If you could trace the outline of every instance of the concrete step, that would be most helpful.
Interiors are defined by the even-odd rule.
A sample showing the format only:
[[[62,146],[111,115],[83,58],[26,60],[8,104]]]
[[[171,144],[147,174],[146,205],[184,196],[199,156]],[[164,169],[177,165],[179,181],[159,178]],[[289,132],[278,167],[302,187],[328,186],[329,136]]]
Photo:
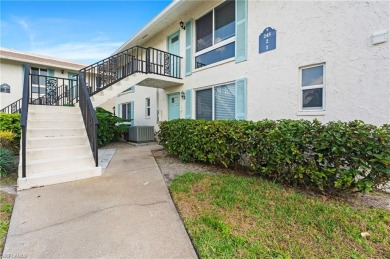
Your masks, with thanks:
[[[58,170],[75,170],[78,168],[83,168],[94,165],[94,160],[91,153],[89,154],[84,154],[79,156],[75,156],[72,158],[68,157],[62,158],[64,157],[58,157],[45,159],[33,160],[29,159],[26,164],[26,169],[27,175],[32,176],[39,174],[43,174],[47,172]]]
[[[86,136],[86,132],[84,128],[62,128],[64,129],[58,128],[28,128],[27,133],[27,139],[32,138],[48,138],[57,137],[76,136]]]
[[[80,117],[82,120],[82,117],[80,113],[50,113],[30,113],[29,111],[28,118],[29,121],[42,120],[60,121],[62,120],[69,121],[80,120]]]
[[[53,113],[76,113],[80,111],[80,108],[75,106],[58,106],[40,105],[29,105],[29,113],[33,112],[44,113],[52,112]]]
[[[25,178],[18,177],[18,190],[30,189],[31,188],[36,187],[67,182],[95,177],[101,175],[102,171],[101,167],[88,166],[90,167],[82,167],[75,169],[71,170],[67,169],[62,169],[58,170],[48,171],[44,173],[37,174],[34,176],[29,175]]]
[[[85,136],[70,136],[68,137],[63,137],[43,138],[33,138],[27,139],[27,144],[26,142],[27,149],[31,149],[48,147],[69,146],[88,144],[89,144],[88,138]]]
[[[28,160],[33,160],[31,161],[59,157],[67,158],[80,156],[86,154],[92,154],[92,152],[89,144],[86,144],[82,145],[63,146],[57,147],[49,147],[30,149],[26,149],[26,156]]]
[[[84,123],[81,117],[79,119],[75,120],[58,120],[58,118],[55,120],[46,119],[38,120],[30,120],[28,123],[28,131],[29,129],[50,128],[63,128],[61,129],[70,128],[79,128],[83,127],[84,129]]]

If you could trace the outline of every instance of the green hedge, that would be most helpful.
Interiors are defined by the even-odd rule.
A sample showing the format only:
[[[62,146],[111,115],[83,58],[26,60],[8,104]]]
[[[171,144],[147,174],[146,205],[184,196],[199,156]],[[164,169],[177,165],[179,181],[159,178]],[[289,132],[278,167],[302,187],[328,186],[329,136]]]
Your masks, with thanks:
[[[123,122],[127,121],[115,116],[110,112],[102,108],[97,107],[99,108],[96,108],[96,115],[99,122],[98,133],[98,146],[100,147],[108,144],[113,141],[117,141],[123,133],[128,131],[128,126],[124,125],[121,125],[117,126],[119,122]]]
[[[228,168],[247,168],[254,173],[262,175],[279,182],[318,188],[323,191],[357,190],[366,192],[390,180],[390,125],[385,125],[381,127],[365,124],[361,121],[343,122],[330,122],[322,125],[317,119],[312,122],[304,120],[283,120],[277,121],[265,120],[256,122],[246,121],[221,121],[187,120],[162,121],[158,135],[159,143],[170,153],[187,162],[196,161],[222,165]]]
[[[0,131],[11,131],[15,133],[16,135],[16,140],[19,141],[21,136],[20,117],[21,115],[16,113],[14,114],[9,114],[1,112],[0,113]]]

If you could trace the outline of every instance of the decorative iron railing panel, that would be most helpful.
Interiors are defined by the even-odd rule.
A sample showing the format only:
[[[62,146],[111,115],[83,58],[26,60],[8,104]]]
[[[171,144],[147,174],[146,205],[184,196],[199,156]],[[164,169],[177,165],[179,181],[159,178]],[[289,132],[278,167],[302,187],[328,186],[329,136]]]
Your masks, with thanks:
[[[80,70],[85,76],[85,82],[88,90],[91,96],[99,92],[132,74],[137,73],[154,74],[181,79],[181,57],[176,55],[153,48],[146,48],[138,46],[135,46],[89,66]]]

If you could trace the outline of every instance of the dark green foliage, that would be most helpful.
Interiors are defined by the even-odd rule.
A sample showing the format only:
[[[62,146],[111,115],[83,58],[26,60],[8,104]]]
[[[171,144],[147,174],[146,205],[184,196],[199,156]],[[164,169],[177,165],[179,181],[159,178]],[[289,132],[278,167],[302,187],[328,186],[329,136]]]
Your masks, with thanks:
[[[0,147],[0,177],[3,177],[9,174],[13,168],[14,164],[14,156],[12,151],[6,148]]]
[[[21,135],[20,118],[20,114],[14,113],[16,114],[9,114],[0,112],[0,131],[11,131],[15,133],[16,133],[16,141],[18,142],[20,139]]]
[[[99,108],[96,108],[96,115],[99,122],[98,137],[98,146],[100,147],[106,145],[111,142],[119,140],[120,137],[123,133],[128,131],[128,126],[126,125],[119,125],[117,124],[123,122],[127,121],[115,116],[110,112],[102,108],[97,107]]]
[[[198,161],[215,164],[219,164],[229,168],[245,167],[256,174],[260,174],[279,182],[318,188],[323,191],[357,190],[367,192],[390,180],[390,125],[377,126],[365,124],[361,121],[343,122],[330,122],[322,125],[317,119],[312,122],[304,120],[285,120],[275,121],[265,120],[256,122],[246,121],[222,121],[182,120],[161,122],[158,135],[159,143],[164,146],[169,153],[177,156],[183,161]]]

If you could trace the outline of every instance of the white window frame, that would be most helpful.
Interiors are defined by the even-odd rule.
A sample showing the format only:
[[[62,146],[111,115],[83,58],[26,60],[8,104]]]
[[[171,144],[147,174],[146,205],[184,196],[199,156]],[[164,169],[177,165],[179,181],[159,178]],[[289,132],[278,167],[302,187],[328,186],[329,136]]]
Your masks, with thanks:
[[[151,101],[150,97],[146,97],[148,98],[145,98],[145,118],[150,118],[151,114]],[[149,106],[148,103],[148,99],[149,101]]]
[[[234,84],[235,86],[235,81],[228,81],[230,82],[226,82],[214,85],[203,87],[195,89],[195,104],[194,102],[195,108],[195,118],[198,119],[196,118],[197,112],[196,102],[197,96],[197,92],[203,90],[212,89],[212,119],[214,122],[215,118],[215,88],[221,86],[225,85]],[[237,98],[237,96],[234,97]]]
[[[321,112],[324,112],[326,109],[326,64],[324,63],[318,63],[316,64],[309,65],[307,66],[303,66],[299,68],[299,113]],[[323,82],[322,84],[306,86],[302,86],[302,78],[303,70],[315,67],[319,67],[320,66],[324,67],[323,68]],[[322,107],[317,107],[303,108],[303,90],[318,89],[321,88],[322,90]]]
[[[236,41],[236,32],[235,30],[235,35],[216,44],[214,43],[215,39],[215,9],[217,8],[226,2],[227,1],[223,1],[223,2],[212,8],[212,10],[204,13],[195,19],[194,20],[195,29],[194,30],[195,37],[194,38],[194,51],[195,53],[193,62],[195,63],[195,61],[196,57],[224,46]],[[196,21],[208,14],[210,12],[212,12],[212,44],[211,46],[206,48],[199,51],[196,51],[196,44],[197,40],[196,29]],[[195,70],[203,68],[203,67],[196,68],[194,65]],[[205,66],[208,67],[214,65],[214,63],[212,64]],[[215,64],[221,62],[226,60],[222,60],[220,61],[215,63]],[[237,18],[238,17],[235,17],[235,23]]]

